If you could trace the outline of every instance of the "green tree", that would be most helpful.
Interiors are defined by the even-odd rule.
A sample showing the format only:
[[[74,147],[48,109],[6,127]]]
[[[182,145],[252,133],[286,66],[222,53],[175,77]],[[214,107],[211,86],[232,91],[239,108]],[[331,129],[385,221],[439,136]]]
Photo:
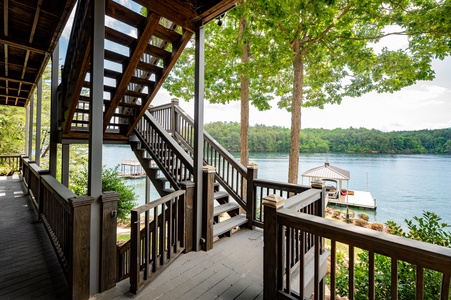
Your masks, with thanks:
[[[119,169],[119,165],[114,168],[103,168],[102,173],[102,192],[111,191],[117,192],[119,194],[118,209],[118,213],[117,217],[122,220],[129,218],[130,211],[134,208],[137,204],[136,200],[137,196],[134,192],[133,188],[126,185],[122,179],[118,177]],[[75,194],[80,195],[87,194],[88,180],[88,176],[87,169],[85,169],[80,171],[79,175],[75,177],[70,187],[70,188]]]
[[[24,142],[25,138],[26,125],[25,122],[26,111],[24,108],[4,105],[0,105],[0,128],[2,128],[0,131],[0,141],[2,141],[0,144],[0,154],[5,155],[18,154],[23,153],[25,144]]]

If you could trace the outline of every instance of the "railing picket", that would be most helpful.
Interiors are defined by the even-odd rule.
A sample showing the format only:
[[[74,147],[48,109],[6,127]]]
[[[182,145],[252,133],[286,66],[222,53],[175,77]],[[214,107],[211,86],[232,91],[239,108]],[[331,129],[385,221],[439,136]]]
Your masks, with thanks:
[[[291,264],[292,258],[292,243],[293,245],[292,236],[292,228],[285,228],[286,243],[286,247],[287,251],[285,253],[285,291],[286,293],[290,293],[291,289],[291,270],[292,262]]]
[[[450,288],[451,278],[451,274],[444,274],[442,275],[441,294],[441,300],[449,300],[450,294]]]
[[[416,300],[420,300],[424,299],[424,268],[420,266],[417,265],[416,272]]]
[[[349,284],[348,286],[349,300],[353,300],[354,298],[354,289],[355,285],[354,280],[354,263],[355,259],[354,254],[354,247],[351,245],[349,245],[349,254],[348,252],[349,260],[348,264],[349,266]]]
[[[375,256],[374,258],[375,254],[373,251],[368,251],[369,259],[369,292],[368,299],[370,300],[374,300],[375,298]]]
[[[330,241],[331,245],[331,249],[330,268],[330,292],[331,294],[330,299],[336,299],[336,243],[335,239]]]
[[[391,263],[391,299],[393,300],[397,300],[398,298],[398,260],[393,257],[392,256]]]

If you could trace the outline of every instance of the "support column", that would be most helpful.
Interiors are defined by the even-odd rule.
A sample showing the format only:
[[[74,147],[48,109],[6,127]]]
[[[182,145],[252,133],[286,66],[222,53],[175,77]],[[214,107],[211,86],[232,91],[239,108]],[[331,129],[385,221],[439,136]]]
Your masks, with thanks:
[[[62,154],[61,173],[61,182],[64,186],[68,187],[69,183],[69,171],[70,151],[70,145],[68,144],[62,144]]]
[[[201,250],[202,222],[202,193],[203,189],[202,185],[203,163],[203,134],[204,112],[204,46],[205,31],[203,26],[196,29],[195,36],[195,91],[194,102],[195,106],[194,113],[194,163],[194,180],[196,184],[195,189],[194,217],[196,221],[196,227],[194,231],[194,250],[197,251]]]
[[[30,115],[30,108],[28,105],[26,108],[26,118],[25,131],[26,131],[25,135],[25,139],[24,150],[25,156],[30,157],[30,153],[28,153],[28,148],[30,135],[29,131]]]
[[[58,127],[58,97],[57,93],[58,83],[59,61],[59,45],[58,43],[52,54],[51,79],[51,101],[50,124],[50,135],[49,168],[51,176],[56,177],[57,163],[57,159]]]
[[[89,143],[88,194],[95,198],[91,211],[91,232],[90,239],[91,243],[90,254],[90,295],[100,292],[100,271],[101,251],[101,208],[100,197],[102,194],[102,156],[103,134],[103,83],[104,61],[104,42],[105,4],[105,0],[92,1],[92,28],[91,69],[90,74],[91,86],[90,97],[91,103],[89,107]]]
[[[42,77],[41,77],[38,82],[37,87],[37,93],[36,114],[36,121],[35,152],[35,161],[37,165],[40,165],[41,147],[41,129],[42,107]]]
[[[28,148],[27,152],[30,159],[33,160],[33,136],[34,112],[34,94],[32,94],[29,103],[29,117],[30,115],[29,122],[29,130],[28,128],[29,135],[28,144]]]

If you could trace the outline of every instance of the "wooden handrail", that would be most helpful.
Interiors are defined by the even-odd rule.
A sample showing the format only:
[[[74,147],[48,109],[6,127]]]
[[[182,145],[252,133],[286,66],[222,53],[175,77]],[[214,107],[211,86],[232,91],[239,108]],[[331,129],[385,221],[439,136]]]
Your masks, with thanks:
[[[442,273],[442,281],[441,294],[436,296],[442,299],[449,299],[450,293],[451,267],[451,249],[444,247],[372,230],[324,218],[313,211],[298,209],[306,204],[311,205],[315,203],[315,193],[313,189],[292,198],[303,198],[303,204],[293,200],[286,201],[283,207],[277,208],[265,205],[265,216],[271,220],[265,223],[264,278],[264,299],[303,299],[312,295],[305,295],[304,284],[305,275],[313,271],[314,290],[312,299],[323,299],[323,280],[326,273],[330,275],[331,299],[335,299],[336,295],[337,261],[337,243],[343,244],[349,248],[349,298],[353,299],[355,291],[354,272],[355,248],[368,251],[368,299],[374,299],[377,282],[375,266],[375,254],[382,255],[391,258],[391,289],[392,297],[397,297],[398,285],[397,267],[399,261],[410,263],[418,270],[415,284],[417,299],[422,299],[425,288],[423,275],[426,268]],[[312,241],[314,246],[311,253],[301,251],[297,264],[293,264],[292,258],[297,254],[292,250],[296,249],[297,237],[307,237]],[[330,246],[330,264],[324,263],[322,257],[326,252],[325,247],[325,240],[329,240]],[[314,266],[308,271],[305,263],[309,255],[313,255]],[[298,268],[299,279],[296,284],[292,284],[293,267]],[[299,238],[301,250],[305,247],[306,240]],[[292,286],[296,285],[297,290]]]
[[[130,291],[135,294],[140,290],[156,276],[172,261],[181,253],[184,251],[185,243],[185,191],[181,190],[173,193],[148,204],[136,208],[131,211],[130,267]],[[143,221],[144,225],[140,226]]]
[[[89,284],[90,273],[89,275],[90,253],[85,249],[89,249],[90,234],[91,205],[95,198],[86,196],[77,196],[60,183],[53,177],[49,175],[49,171],[41,169],[37,164],[24,156],[23,161],[24,180],[36,207],[40,218],[48,234],[69,284],[71,297],[73,299],[88,299],[90,295]]]

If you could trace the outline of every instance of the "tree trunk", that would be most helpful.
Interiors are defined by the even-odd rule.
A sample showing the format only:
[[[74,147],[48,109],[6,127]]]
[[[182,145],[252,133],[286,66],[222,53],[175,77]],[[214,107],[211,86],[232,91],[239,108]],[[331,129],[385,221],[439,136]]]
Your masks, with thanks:
[[[293,45],[293,50],[295,54],[293,61],[294,74],[293,91],[291,110],[291,125],[290,148],[289,162],[288,179],[288,183],[298,183],[299,161],[300,141],[301,119],[302,94],[303,78],[303,69],[304,67],[300,49],[300,41],[296,40]]]
[[[240,144],[240,162],[246,167],[249,162],[249,148],[248,141],[249,119],[249,77],[245,74],[241,74],[240,78],[241,84],[240,88],[241,112]],[[249,54],[250,48],[248,43],[242,41],[245,28],[246,28],[246,20],[243,16],[240,20],[239,35],[239,42],[243,43],[242,49],[242,53],[241,62],[245,65],[249,60]]]

